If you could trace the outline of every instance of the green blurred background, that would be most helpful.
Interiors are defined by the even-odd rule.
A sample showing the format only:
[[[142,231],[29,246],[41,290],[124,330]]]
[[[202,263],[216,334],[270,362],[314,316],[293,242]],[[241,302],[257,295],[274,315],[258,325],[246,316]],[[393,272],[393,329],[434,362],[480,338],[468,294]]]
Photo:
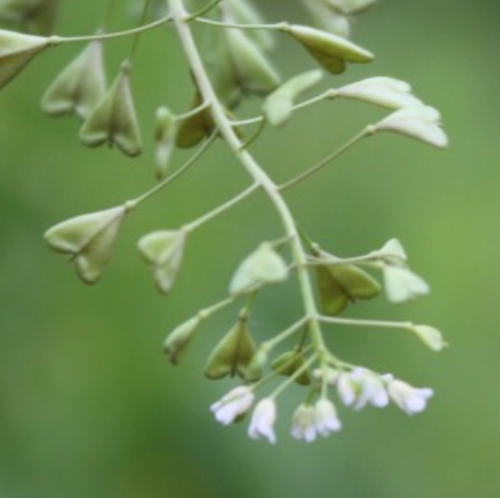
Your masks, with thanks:
[[[442,330],[452,346],[442,354],[431,353],[409,336],[395,332],[351,330],[331,331],[338,353],[348,360],[393,373],[418,386],[432,386],[437,394],[424,414],[410,419],[394,408],[356,413],[340,410],[346,428],[339,434],[311,445],[297,443],[288,437],[290,410],[301,400],[299,390],[280,406],[277,447],[249,441],[243,425],[227,428],[217,425],[207,407],[234,384],[228,381],[205,381],[201,369],[208,350],[234,318],[235,307],[210,322],[180,367],[167,365],[160,348],[166,332],[197,309],[222,298],[235,265],[263,238],[279,235],[279,225],[268,203],[257,196],[205,227],[191,239],[177,288],[167,300],[159,297],[134,246],[137,237],[153,229],[174,227],[226,199],[248,181],[222,144],[218,144],[192,172],[131,217],[121,235],[115,258],[100,285],[90,288],[79,283],[69,265],[45,248],[41,235],[48,226],[71,216],[112,206],[152,186],[152,116],[157,105],[167,103],[180,112],[189,105],[192,89],[174,36],[167,29],[144,37],[139,49],[133,82],[148,151],[135,162],[107,149],[88,150],[78,145],[76,120],[51,120],[40,115],[38,101],[53,77],[80,48],[68,45],[40,56],[0,96],[0,498],[199,498],[303,496],[350,498],[490,498],[500,493],[500,357],[498,263],[500,251],[499,190],[500,72],[498,58],[500,5],[496,0],[419,2],[385,0],[361,18],[354,28],[354,40],[374,51],[378,58],[371,66],[355,67],[330,85],[383,74],[411,81],[418,96],[441,110],[452,147],[444,153],[396,136],[381,136],[363,143],[326,171],[286,195],[300,223],[325,247],[341,255],[361,254],[378,247],[392,236],[402,239],[415,269],[432,283],[432,295],[404,308],[394,308],[382,302],[366,305],[365,316],[405,319],[434,324]],[[321,157],[384,113],[360,104],[338,102],[303,111],[284,131],[267,133],[253,149],[273,177],[282,181]],[[291,286],[266,293],[252,324],[262,339],[290,322],[300,301]],[[63,3],[58,26],[61,34],[91,33],[102,17],[104,8],[99,0]],[[313,65],[299,47],[283,42],[279,46],[281,72],[288,76]],[[258,2],[271,19],[300,19],[296,2]],[[129,42],[110,43],[108,73],[114,75]],[[126,17],[116,16],[114,28],[126,26]],[[179,165],[186,153],[178,153],[174,162]]]

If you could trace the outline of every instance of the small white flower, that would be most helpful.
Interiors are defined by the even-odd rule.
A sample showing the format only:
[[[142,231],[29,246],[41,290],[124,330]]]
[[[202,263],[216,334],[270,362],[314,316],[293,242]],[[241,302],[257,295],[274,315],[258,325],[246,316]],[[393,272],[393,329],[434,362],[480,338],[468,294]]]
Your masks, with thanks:
[[[253,403],[254,399],[254,394],[250,387],[244,386],[239,386],[226,394],[217,402],[211,405],[210,409],[215,415],[216,420],[224,425],[230,425],[239,416],[248,411]]]
[[[301,404],[296,410],[293,416],[291,432],[292,437],[298,440],[303,440],[307,442],[313,442],[316,438],[316,411],[311,405]]]
[[[354,377],[352,372],[347,373],[342,373],[338,376],[337,381],[337,388],[339,396],[344,405],[349,406],[353,405],[357,397],[360,387],[358,380],[355,375]]]
[[[316,431],[323,436],[328,436],[332,432],[337,432],[341,430],[342,425],[337,415],[335,407],[331,401],[325,398],[322,398],[316,402],[314,409]]]
[[[416,388],[403,381],[394,378],[390,375],[384,377],[389,382],[388,386],[388,390],[390,397],[395,404],[409,415],[413,415],[422,412],[426,407],[428,399],[434,394],[433,390],[429,388]]]
[[[402,134],[429,144],[439,148],[445,148],[448,144],[448,139],[445,133],[440,126],[441,117],[439,112],[435,108],[424,106],[417,106],[415,107],[407,107],[396,111],[391,114],[372,127],[372,132],[387,131]]]
[[[384,268],[384,279],[387,298],[392,302],[397,304],[406,302],[419,296],[428,294],[431,291],[429,285],[419,276],[407,268],[390,265],[386,265]]]
[[[406,82],[387,77],[373,77],[350,84],[340,88],[335,93],[342,97],[354,99],[392,109],[399,109],[409,107],[423,106],[423,103],[411,93],[411,86]]]
[[[380,376],[373,373],[366,369],[358,368],[353,373],[357,378],[361,388],[354,406],[355,410],[360,410],[368,404],[379,408],[383,408],[389,404],[389,397],[384,384]]]
[[[272,444],[276,443],[276,438],[273,427],[276,419],[276,404],[272,398],[263,398],[256,406],[254,410],[248,431],[248,435],[253,439],[259,439],[262,437],[266,438]]]

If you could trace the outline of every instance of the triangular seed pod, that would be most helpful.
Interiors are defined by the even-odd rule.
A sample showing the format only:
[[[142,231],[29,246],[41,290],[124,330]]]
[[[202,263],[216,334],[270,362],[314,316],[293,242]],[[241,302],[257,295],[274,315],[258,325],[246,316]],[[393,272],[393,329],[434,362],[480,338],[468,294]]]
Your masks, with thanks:
[[[272,369],[281,375],[290,376],[294,374],[303,367],[304,363],[303,357],[297,349],[280,354],[272,363]],[[311,381],[310,375],[306,369],[294,380],[301,385],[309,385]]]
[[[8,82],[16,76],[33,57],[50,45],[52,39],[48,38],[23,34],[5,30],[0,30],[0,89],[4,87]]]
[[[209,110],[205,109],[184,120],[178,130],[176,137],[176,146],[180,148],[190,148],[195,146],[204,139],[210,136],[214,129],[214,124]],[[202,97],[198,92],[195,96],[191,109],[195,109],[202,104]]]
[[[84,282],[91,284],[95,283],[99,280],[112,256],[115,242],[122,221],[126,213],[126,209],[120,206],[103,211],[83,215],[72,218],[56,225],[48,230],[44,236],[51,249],[73,256],[77,272]]]
[[[60,115],[76,113],[80,118],[85,119],[106,94],[106,78],[103,64],[102,47],[102,41],[93,41],[60,73],[45,93],[42,99],[42,110],[49,115]]]
[[[108,91],[90,114],[82,126],[79,133],[80,140],[87,146],[94,147],[107,143],[117,146],[123,153],[129,156],[138,156],[142,151],[142,145],[141,134],[130,87],[130,67],[127,62],[122,65],[120,73]]]
[[[297,25],[290,25],[286,27],[287,33],[299,42],[325,69],[334,74],[339,74],[345,71],[347,62],[366,63],[373,61],[373,54],[353,43],[337,35],[313,28]]]
[[[164,342],[163,349],[172,364],[177,364],[179,360],[179,356],[183,353],[190,342],[194,334],[200,325],[202,320],[197,316],[196,316],[179,325],[168,335]]]
[[[257,380],[260,376],[260,372],[248,368],[256,352],[255,342],[251,336],[246,320],[239,320],[235,326],[226,334],[216,346],[212,352],[207,362],[205,369],[205,374],[208,378],[215,379],[219,379],[228,375],[233,376],[238,375],[247,380]]]
[[[153,275],[159,291],[164,294],[169,293],[173,286],[182,261],[184,247],[186,235],[182,230],[172,231],[163,230],[150,233],[144,236],[139,240],[138,245],[139,250],[145,259],[152,267]]]

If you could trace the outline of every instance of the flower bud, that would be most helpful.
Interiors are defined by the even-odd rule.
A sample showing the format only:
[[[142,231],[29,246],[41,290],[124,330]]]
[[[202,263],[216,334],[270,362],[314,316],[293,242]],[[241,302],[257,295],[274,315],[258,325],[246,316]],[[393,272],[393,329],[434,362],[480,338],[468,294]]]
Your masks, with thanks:
[[[145,260],[151,265],[155,281],[160,292],[166,294],[172,289],[174,283],[181,264],[183,255],[186,234],[183,230],[171,231],[164,230],[150,233],[142,237],[138,243],[138,248]]]
[[[79,135],[81,142],[90,147],[96,147],[106,143],[117,146],[123,153],[129,156],[138,156],[142,151],[141,134],[130,87],[130,67],[127,62],[122,65],[120,73],[105,95],[94,108],[87,118],[80,130]]]
[[[387,131],[397,133],[410,137],[439,148],[446,148],[448,145],[448,139],[441,127],[441,117],[438,111],[431,107],[422,106],[416,107],[403,108],[391,114],[372,127],[372,132]]]
[[[201,324],[201,319],[197,316],[194,317],[179,325],[169,334],[165,340],[163,349],[169,360],[173,364],[177,364],[179,360],[179,357],[184,351],[190,342],[195,332]]]
[[[156,112],[156,129],[155,133],[156,145],[156,175],[159,181],[166,176],[167,171],[175,144],[177,129],[175,117],[167,107],[159,107]]]
[[[119,229],[126,212],[125,207],[116,207],[107,210],[75,217],[58,224],[48,230],[44,236],[51,249],[64,253],[69,254],[73,257],[77,273],[84,282],[91,284],[96,283],[103,273],[112,255],[114,246]]]
[[[432,350],[438,352],[444,349],[447,345],[440,331],[433,327],[425,325],[415,325],[410,328],[419,338],[424,344]]]
[[[48,47],[51,42],[51,38],[23,34],[15,32],[0,29],[0,89],[4,87],[7,83],[17,75],[33,57]]]
[[[93,41],[60,73],[45,93],[42,100],[42,110],[49,115],[77,114],[82,119],[86,118],[106,93],[106,78],[103,64],[102,41]]]
[[[353,303],[357,300],[369,300],[375,298],[381,291],[380,285],[368,273],[353,265],[341,265],[317,266],[317,279],[322,309],[325,314],[332,316],[338,315],[347,307],[349,303]]]
[[[292,376],[303,367],[304,363],[303,357],[297,349],[292,351],[284,352],[275,359],[272,364],[272,369],[282,375],[287,376]],[[304,370],[295,380],[300,385],[308,385],[312,382],[308,371]]]
[[[253,381],[258,380],[261,376],[261,371],[254,369],[250,370],[249,365],[256,352],[256,348],[255,343],[250,333],[246,320],[239,320],[236,324],[221,340],[216,346],[212,352],[207,362],[205,369],[205,374],[208,378],[215,379],[219,379],[229,375],[233,378],[236,374],[248,381]]]
[[[230,294],[236,294],[241,293],[246,291],[257,285],[271,283],[277,283],[285,280],[288,275],[286,264],[280,255],[275,251],[270,243],[264,242],[240,264],[234,275],[230,284]]]
[[[276,126],[282,126],[292,114],[294,102],[303,94],[315,86],[323,77],[323,73],[319,70],[313,70],[308,72],[295,76],[283,84],[276,90],[266,98],[262,108],[265,116],[271,125]]]
[[[334,74],[339,74],[345,71],[347,62],[360,63],[367,63],[373,61],[373,54],[345,39],[337,35],[313,28],[297,25],[291,25],[286,28],[287,33],[299,42],[325,69]]]
[[[253,412],[251,421],[248,429],[248,433],[251,438],[256,440],[262,437],[266,438],[270,443],[275,444],[277,440],[274,430],[274,424],[276,420],[276,404],[273,398],[263,398],[256,406]]]

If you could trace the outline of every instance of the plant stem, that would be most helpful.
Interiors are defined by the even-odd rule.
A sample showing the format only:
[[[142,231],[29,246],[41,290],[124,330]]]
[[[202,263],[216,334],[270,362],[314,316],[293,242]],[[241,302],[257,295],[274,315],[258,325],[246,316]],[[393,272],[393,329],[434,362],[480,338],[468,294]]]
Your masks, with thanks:
[[[282,191],[287,189],[305,180],[322,169],[326,166],[332,161],[354,146],[358,142],[363,138],[367,136],[367,132],[366,129],[360,133],[355,136],[340,148],[328,155],[318,163],[299,175],[283,184],[279,186],[279,190]]]
[[[319,316],[319,319],[321,322],[334,324],[339,325],[355,326],[359,326],[379,328],[392,328],[408,330],[412,328],[415,325],[411,322],[382,321],[374,320],[352,319],[323,316]]]
[[[247,150],[242,149],[243,144],[236,134],[223,106],[218,100],[202,61],[196,45],[189,25],[183,20],[186,16],[182,0],[169,0],[170,9],[173,16],[174,23],[180,38],[194,78],[198,88],[205,101],[211,102],[210,113],[220,133],[237,158],[251,177],[264,191],[276,209],[284,227],[286,235],[290,240],[292,255],[297,268],[297,273],[306,315],[310,319],[312,337],[317,353],[323,355],[327,351],[317,318],[317,310],[311,281],[307,267],[306,255],[299,237],[293,217],[277,186]]]
[[[100,40],[104,40],[128,36],[148,31],[172,21],[172,16],[168,15],[151,23],[135,28],[129,30],[111,33],[98,33],[93,35],[70,37],[63,37],[55,35],[50,37],[51,44],[56,45],[64,43],[79,42],[86,42]]]
[[[194,21],[204,24],[221,28],[232,29],[264,30],[285,31],[289,23],[283,22],[272,24],[243,24],[222,22],[198,17]],[[186,18],[183,18],[182,21],[187,21],[191,19],[191,15]]]

